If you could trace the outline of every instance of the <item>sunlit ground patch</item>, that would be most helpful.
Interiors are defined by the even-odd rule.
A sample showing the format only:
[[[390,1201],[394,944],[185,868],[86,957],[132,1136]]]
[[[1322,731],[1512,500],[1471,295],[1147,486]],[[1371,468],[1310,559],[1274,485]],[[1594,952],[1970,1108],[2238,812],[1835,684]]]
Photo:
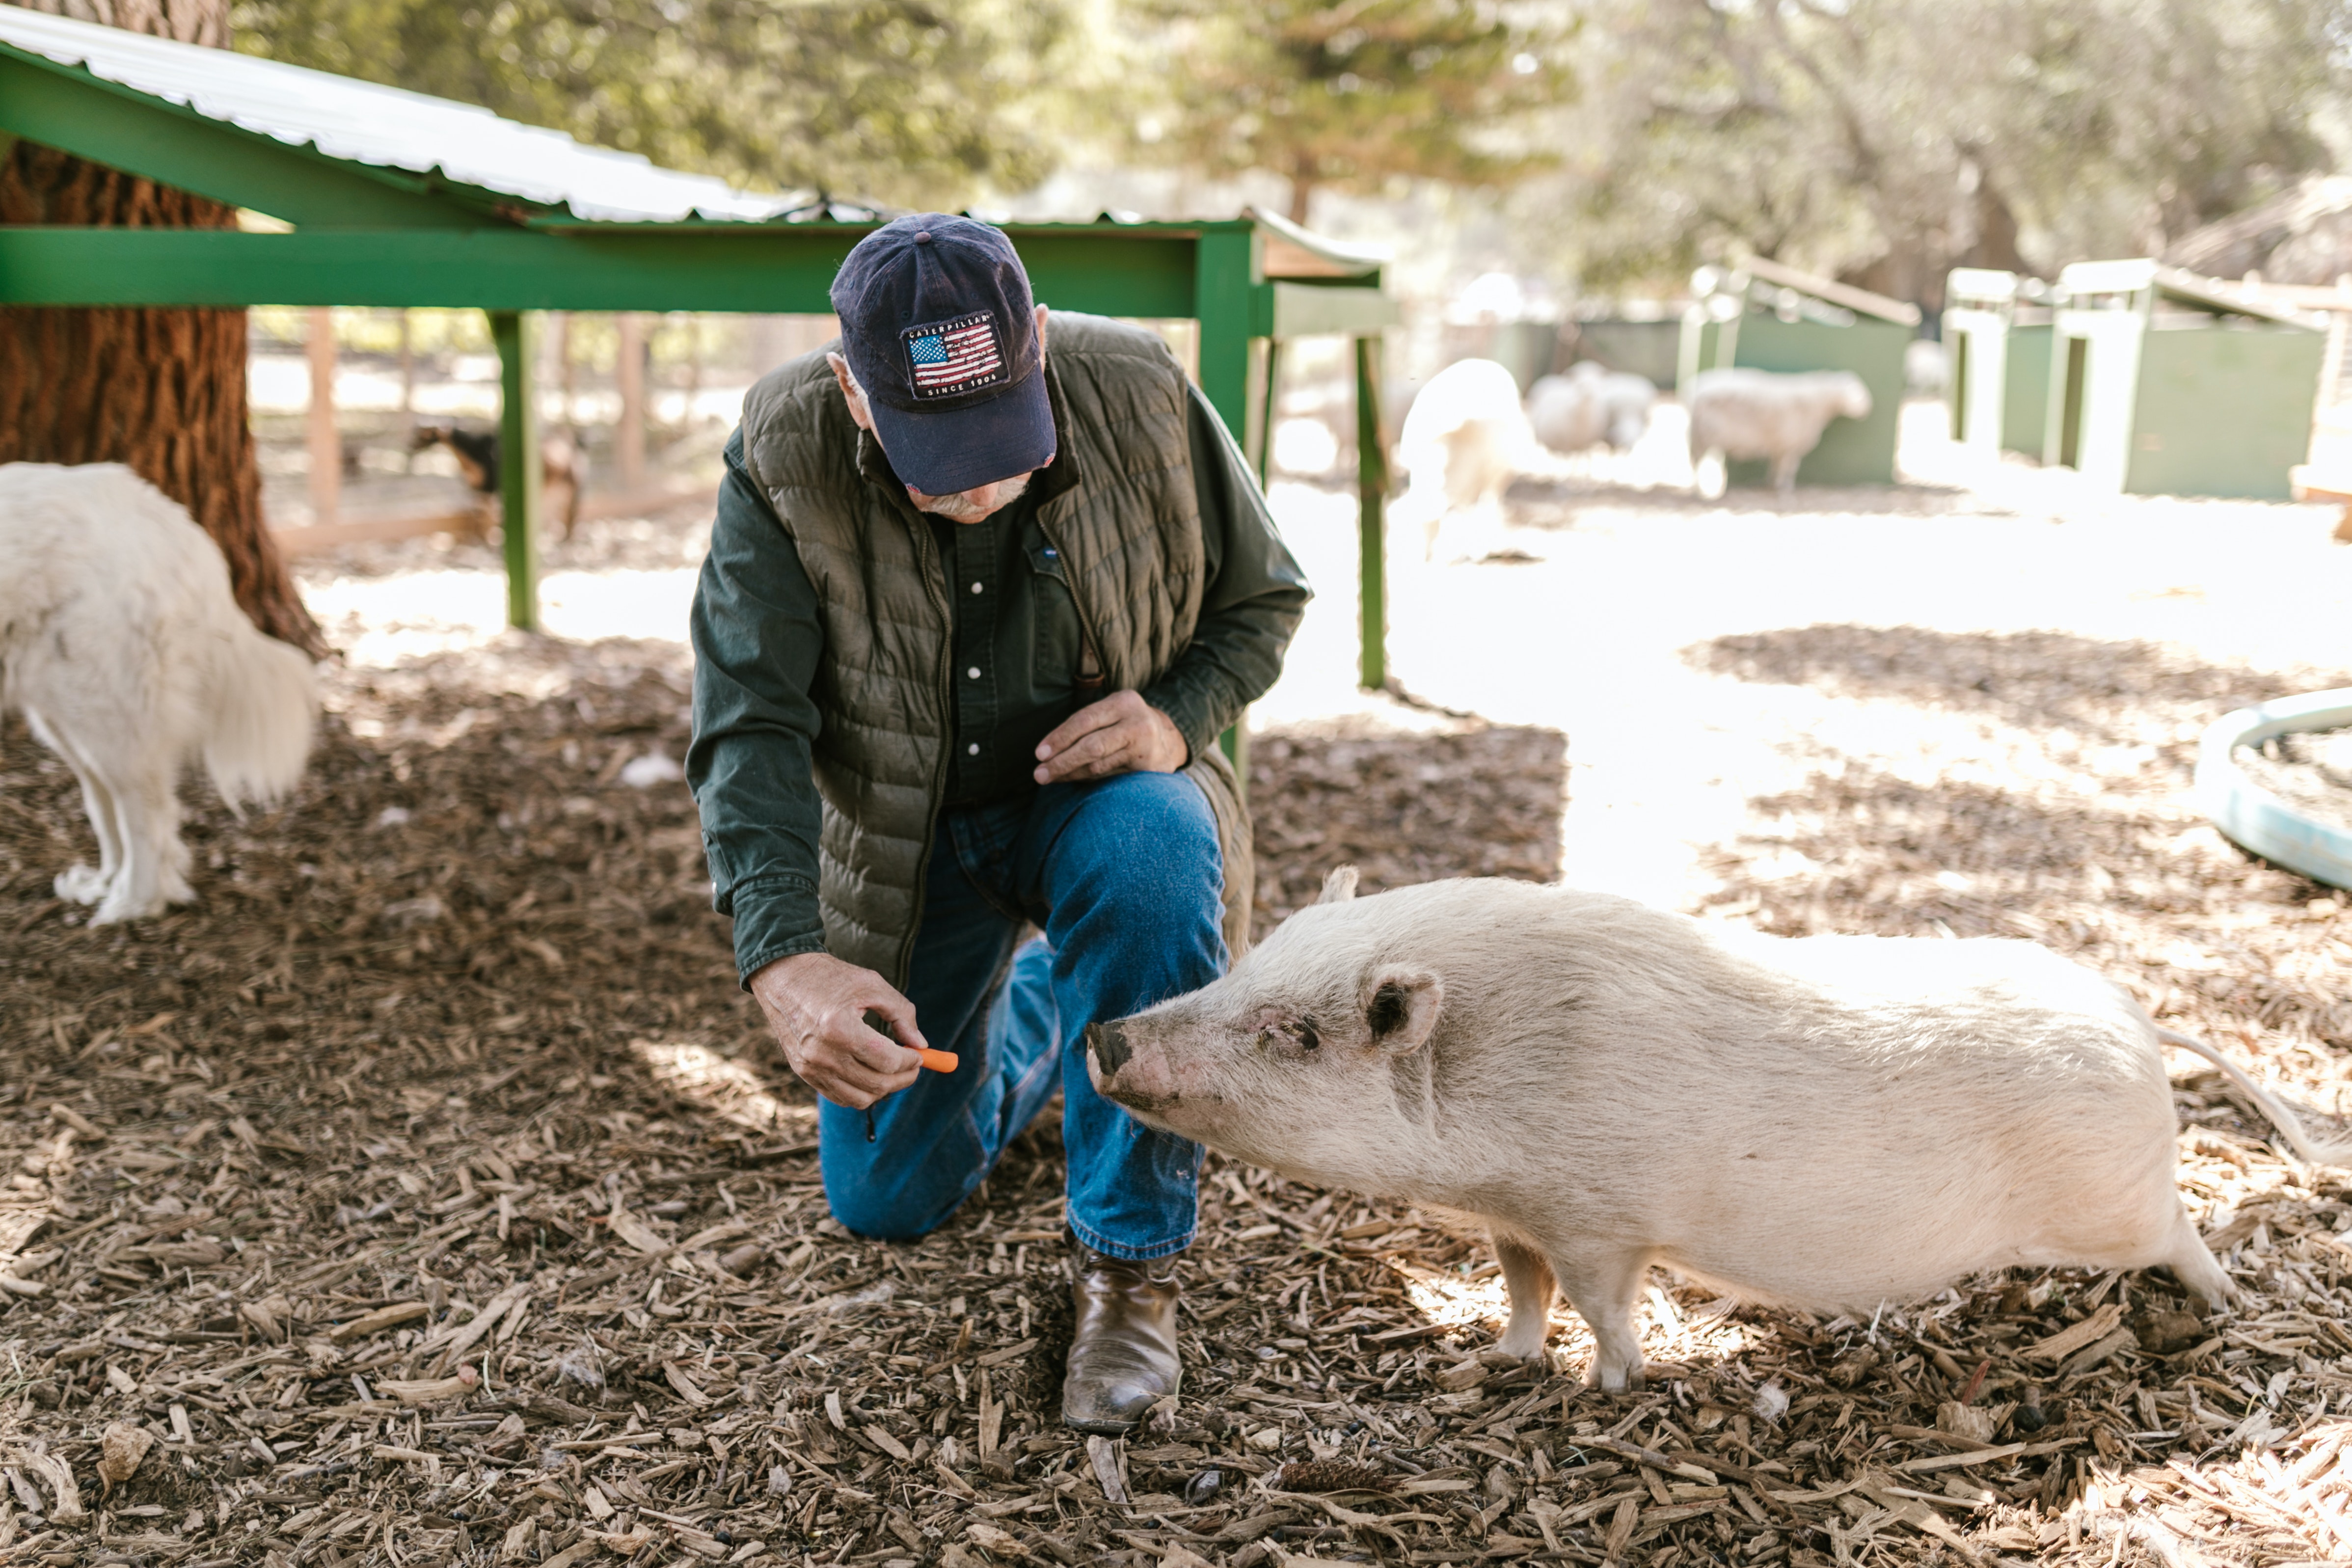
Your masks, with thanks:
[[[764,1080],[756,1072],[706,1047],[691,1044],[661,1043],[641,1038],[630,1041],[631,1051],[651,1069],[655,1081],[738,1125],[764,1133],[776,1131],[814,1133],[816,1117],[814,1107],[789,1104],[770,1093]]]

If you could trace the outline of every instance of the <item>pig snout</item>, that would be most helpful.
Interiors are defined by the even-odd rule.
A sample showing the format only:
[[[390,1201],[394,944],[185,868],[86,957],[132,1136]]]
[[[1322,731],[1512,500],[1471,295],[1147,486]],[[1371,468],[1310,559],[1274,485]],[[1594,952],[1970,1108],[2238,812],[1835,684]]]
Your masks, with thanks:
[[[1099,1093],[1132,1110],[1150,1110],[1173,1103],[1177,1098],[1166,1054],[1133,1037],[1119,1021],[1088,1025],[1085,1031],[1089,1078]]]

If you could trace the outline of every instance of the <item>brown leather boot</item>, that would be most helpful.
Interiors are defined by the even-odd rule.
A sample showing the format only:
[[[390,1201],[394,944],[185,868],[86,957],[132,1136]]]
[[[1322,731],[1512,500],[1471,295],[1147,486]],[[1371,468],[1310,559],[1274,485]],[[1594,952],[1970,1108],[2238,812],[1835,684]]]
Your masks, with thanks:
[[[1087,1433],[1123,1434],[1135,1426],[1157,1400],[1178,1393],[1180,1374],[1176,1325],[1178,1291],[1175,1256],[1139,1263],[1106,1257],[1080,1246],[1076,1250],[1073,1294],[1076,1325],[1064,1383],[1063,1415],[1066,1425]]]

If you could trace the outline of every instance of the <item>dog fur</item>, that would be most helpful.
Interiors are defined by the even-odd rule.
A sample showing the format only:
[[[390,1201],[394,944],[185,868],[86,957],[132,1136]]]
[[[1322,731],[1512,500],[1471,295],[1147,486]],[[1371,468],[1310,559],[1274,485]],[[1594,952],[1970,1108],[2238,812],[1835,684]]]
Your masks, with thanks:
[[[0,464],[0,714],[23,710],[34,733],[75,772],[100,853],[97,868],[78,863],[55,879],[58,897],[96,906],[92,925],[143,918],[195,897],[187,881],[190,856],[179,835],[178,773],[199,752],[215,787],[232,808],[279,799],[300,779],[311,742],[316,700],[314,667],[303,652],[258,632],[235,603],[223,555],[186,510],[121,465],[69,465]]]

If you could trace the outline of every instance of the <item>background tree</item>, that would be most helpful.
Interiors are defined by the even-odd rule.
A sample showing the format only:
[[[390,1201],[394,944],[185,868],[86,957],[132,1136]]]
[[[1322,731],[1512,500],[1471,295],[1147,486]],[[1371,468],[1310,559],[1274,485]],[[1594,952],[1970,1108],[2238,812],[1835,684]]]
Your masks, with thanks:
[[[2079,256],[2141,254],[2329,159],[2316,129],[2341,83],[2342,0],[2256,0],[2223,6],[2195,0],[1992,0],[1958,7],[1927,0],[1791,0],[1738,6],[1702,0],[1601,0],[1580,59],[1594,90],[1554,132],[1577,150],[1561,179],[1529,194],[1526,227],[1577,257],[1588,283],[1679,276],[1705,255],[1734,243],[1935,306],[1948,268],[1967,262],[2047,270]]]
[[[1049,173],[1065,127],[1057,116],[1088,66],[1073,0],[238,0],[233,13],[239,50],[484,106],[508,118],[560,129],[587,142],[641,153],[659,163],[719,174],[747,186],[924,205],[1025,189]]]
[[[1551,154],[1518,135],[1528,115],[1560,103],[1573,86],[1563,55],[1574,27],[1555,6],[1502,7],[1457,0],[1129,0],[1121,21],[1134,31],[1135,68],[1125,76],[1113,114],[1144,129],[1133,150],[1145,157],[1179,161],[1212,175],[1266,170],[1290,180],[1289,217],[1305,224],[1314,191],[1326,187],[1377,192],[1396,175],[1469,185],[1506,184],[1551,163]]]
[[[247,315],[242,310],[74,309],[0,307],[0,461],[124,462],[188,509],[225,552],[237,602],[261,630],[317,654],[322,642],[262,523],[258,471],[247,413]],[[233,228],[236,215],[226,206],[28,143],[0,139],[0,224]],[[218,47],[227,41],[227,0],[21,0],[31,8]]]

